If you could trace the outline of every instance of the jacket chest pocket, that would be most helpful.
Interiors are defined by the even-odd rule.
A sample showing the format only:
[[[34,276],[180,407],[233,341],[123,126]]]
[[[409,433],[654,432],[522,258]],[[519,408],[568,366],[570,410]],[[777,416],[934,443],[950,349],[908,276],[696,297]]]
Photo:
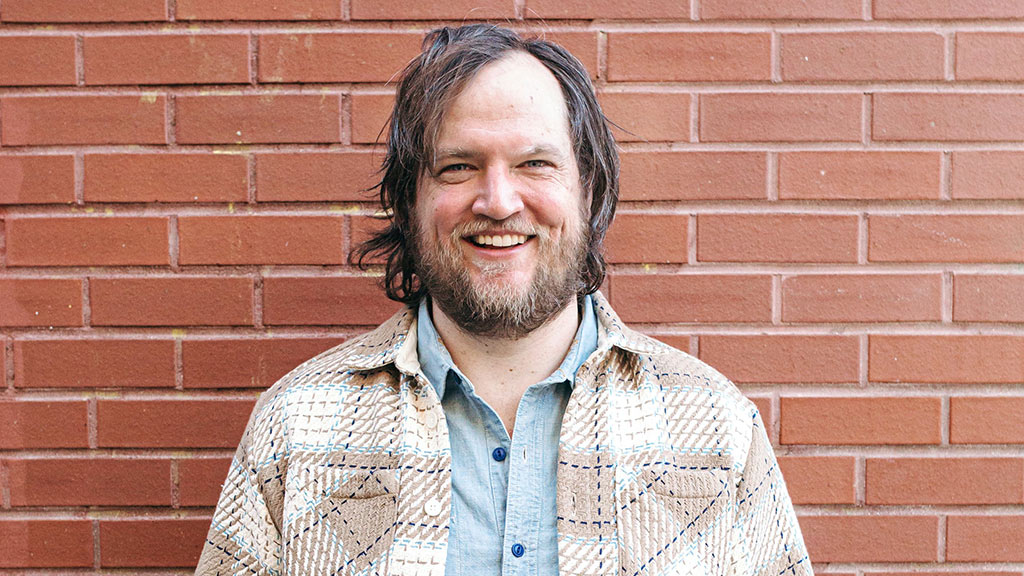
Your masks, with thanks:
[[[318,470],[319,480],[311,494],[316,502],[307,515],[294,526],[289,539],[285,544],[287,562],[293,566],[325,566],[329,573],[346,574],[362,573],[369,568],[384,573],[387,554],[394,539],[398,507],[398,486],[396,470],[388,468],[339,470],[327,465]]]
[[[731,523],[728,518],[734,489],[728,468],[684,467],[666,463],[658,463],[644,466],[620,499],[619,526],[621,538],[620,563],[624,574],[657,574],[669,569],[671,573],[706,574],[721,573],[722,554],[717,545],[726,541]]]

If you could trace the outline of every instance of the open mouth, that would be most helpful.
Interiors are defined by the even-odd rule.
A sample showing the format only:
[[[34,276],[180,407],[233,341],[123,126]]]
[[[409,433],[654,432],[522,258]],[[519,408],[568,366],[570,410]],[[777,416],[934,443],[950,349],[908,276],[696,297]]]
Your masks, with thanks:
[[[526,243],[532,236],[517,234],[508,234],[504,235],[479,235],[466,237],[470,242],[479,247],[498,248],[512,247]]]

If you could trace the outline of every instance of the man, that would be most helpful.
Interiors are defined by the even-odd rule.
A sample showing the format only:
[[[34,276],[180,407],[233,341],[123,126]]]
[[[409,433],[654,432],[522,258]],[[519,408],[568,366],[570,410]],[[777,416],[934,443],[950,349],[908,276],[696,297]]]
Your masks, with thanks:
[[[391,226],[364,245],[362,254],[378,251],[387,256],[386,287],[389,296],[410,305],[377,329],[306,362],[271,387],[258,402],[225,483],[197,574],[713,574],[768,575],[812,573],[795,517],[757,410],[725,378],[695,359],[625,328],[597,290],[605,276],[600,244],[616,207],[618,162],[613,141],[584,68],[562,48],[490,25],[434,30],[400,81],[380,188]]]

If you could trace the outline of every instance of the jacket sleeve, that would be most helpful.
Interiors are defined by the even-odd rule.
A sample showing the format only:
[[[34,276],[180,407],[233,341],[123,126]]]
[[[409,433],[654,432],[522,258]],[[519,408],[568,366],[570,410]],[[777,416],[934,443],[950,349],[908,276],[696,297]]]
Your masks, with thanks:
[[[757,410],[753,408],[750,446],[737,488],[735,521],[733,528],[733,576],[814,576],[794,509],[761,418]]]
[[[265,493],[266,487],[274,485],[263,480],[265,475],[258,472],[256,462],[260,461],[255,455],[260,443],[256,439],[256,407],[236,453],[218,501],[204,547],[195,572],[196,576],[231,575],[278,575],[282,573],[282,551],[279,513],[276,520],[272,510],[279,512],[281,495]],[[271,461],[278,461],[277,457],[271,457]]]

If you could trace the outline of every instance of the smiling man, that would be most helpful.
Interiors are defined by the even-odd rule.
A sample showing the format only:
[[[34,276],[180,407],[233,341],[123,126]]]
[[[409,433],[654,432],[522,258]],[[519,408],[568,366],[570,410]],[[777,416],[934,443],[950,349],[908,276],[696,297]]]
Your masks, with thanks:
[[[600,247],[617,202],[618,161],[613,140],[585,70],[566,50],[544,40],[527,40],[496,26],[475,25],[433,31],[399,83],[379,190],[390,226],[362,246],[362,254],[381,253],[386,257],[385,289],[390,297],[409,305],[375,330],[302,364],[262,395],[237,452],[216,510],[197,574],[679,574],[765,576],[812,573],[796,520],[759,414],[729,381],[700,361],[624,327],[598,291],[606,270]]]

